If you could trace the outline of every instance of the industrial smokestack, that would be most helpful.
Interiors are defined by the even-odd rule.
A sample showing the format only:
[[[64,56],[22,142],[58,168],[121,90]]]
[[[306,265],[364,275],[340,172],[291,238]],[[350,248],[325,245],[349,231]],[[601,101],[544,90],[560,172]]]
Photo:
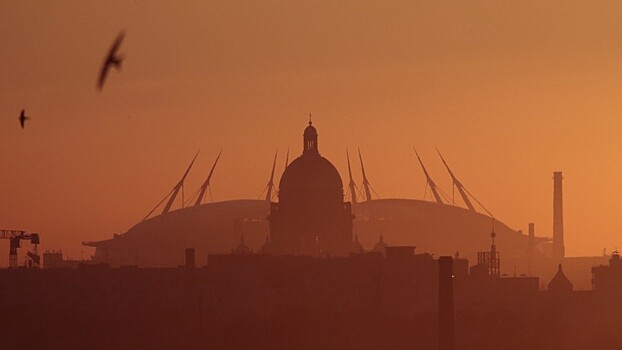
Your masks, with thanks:
[[[535,224],[533,223],[529,223],[528,234],[527,258],[528,260],[528,275],[531,276],[533,275],[533,268],[534,264],[533,260],[535,247]]]
[[[453,285],[453,258],[450,256],[442,256],[438,258],[439,264],[439,284],[438,325],[438,350],[454,350],[455,346],[454,323],[454,308]]]
[[[554,200],[553,207],[554,205],[553,222],[553,259],[560,264],[565,256],[563,221],[563,207],[562,184],[562,172],[554,172]]]

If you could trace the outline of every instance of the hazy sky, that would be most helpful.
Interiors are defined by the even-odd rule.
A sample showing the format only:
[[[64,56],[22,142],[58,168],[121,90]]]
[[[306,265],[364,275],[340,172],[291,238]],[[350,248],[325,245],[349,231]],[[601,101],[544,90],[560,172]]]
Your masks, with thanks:
[[[224,152],[213,180],[213,199],[258,198],[267,181],[275,149],[301,154],[302,134],[310,111],[319,133],[319,149],[346,177],[345,148],[362,147],[369,179],[382,198],[424,198],[425,180],[411,149],[415,144],[435,181],[451,194],[451,182],[433,148],[438,147],[463,183],[502,221],[516,229],[526,230],[528,222],[535,222],[537,235],[552,235],[552,171],[563,170],[566,246],[568,255],[598,255],[622,245],[622,178],[622,3],[616,1],[445,1],[286,1],[2,1],[0,10],[0,227],[41,232],[44,249],[64,249],[74,258],[92,253],[80,241],[105,239],[136,224],[171,189],[197,150],[202,150],[187,183],[186,192],[192,192],[203,181],[220,147]],[[98,70],[111,43],[122,29],[128,33],[120,51],[126,56],[121,73],[112,72],[102,93],[95,91]],[[22,107],[32,119],[21,131],[17,118]],[[1,244],[0,265],[5,265],[6,242]],[[277,171],[282,172],[284,158],[280,156]]]

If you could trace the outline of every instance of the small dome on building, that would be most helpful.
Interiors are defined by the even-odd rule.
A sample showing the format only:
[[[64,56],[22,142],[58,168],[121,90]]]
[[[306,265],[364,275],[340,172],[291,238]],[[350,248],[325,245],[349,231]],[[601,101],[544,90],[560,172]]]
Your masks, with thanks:
[[[386,248],[387,246],[383,239],[383,235],[381,234],[379,238],[379,241],[377,242],[372,250],[374,252],[379,252],[383,254],[384,255],[386,255]]]
[[[318,144],[318,136],[316,128],[312,126],[312,122],[310,120],[309,125],[305,128],[303,136],[303,155],[312,154],[319,155]]]
[[[315,127],[314,128],[311,121],[309,121],[309,125],[305,128],[303,136],[306,137],[313,137],[313,136],[317,137],[317,131]]]
[[[557,273],[549,283],[547,290],[554,292],[571,292],[573,289],[573,285],[563,272],[561,263],[559,264]]]

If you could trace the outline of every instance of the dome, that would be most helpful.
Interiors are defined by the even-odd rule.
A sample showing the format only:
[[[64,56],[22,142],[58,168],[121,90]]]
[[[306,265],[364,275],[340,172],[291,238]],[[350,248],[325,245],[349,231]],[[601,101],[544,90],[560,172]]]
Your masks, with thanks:
[[[386,248],[387,246],[383,239],[383,235],[381,234],[379,238],[379,240],[374,246],[372,250],[374,252],[379,252],[383,254],[383,255],[386,254]]]
[[[303,142],[304,146],[302,155],[293,161],[284,171],[279,184],[278,203],[272,203],[268,217],[270,230],[270,243],[266,251],[270,254],[287,254],[317,256],[345,256],[352,250],[352,223],[353,217],[350,204],[344,202],[343,185],[342,180],[337,170],[332,163],[320,155],[318,151],[317,132],[310,121],[304,132]]]
[[[569,292],[573,290],[573,285],[563,272],[561,263],[559,264],[557,273],[552,280],[548,283],[548,290],[555,292]]]
[[[305,128],[303,138],[303,154],[292,162],[285,170],[281,178],[279,186],[279,203],[286,204],[292,202],[304,202],[308,205],[314,205],[322,206],[326,204],[337,204],[342,207],[343,199],[343,185],[342,180],[337,170],[330,161],[320,155],[318,151],[317,131],[310,120],[309,125]]]
[[[337,170],[330,161],[319,155],[303,155],[291,162],[282,175],[279,186],[279,201],[282,203],[294,198],[323,197],[333,197],[341,201],[343,200],[343,185],[342,180]]]

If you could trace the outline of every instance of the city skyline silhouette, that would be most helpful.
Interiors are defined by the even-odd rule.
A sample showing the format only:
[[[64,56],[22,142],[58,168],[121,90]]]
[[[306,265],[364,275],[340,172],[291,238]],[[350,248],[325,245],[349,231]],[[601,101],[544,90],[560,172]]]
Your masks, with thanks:
[[[597,255],[618,247],[617,234],[622,228],[614,208],[622,206],[622,197],[617,189],[617,132],[620,128],[616,82],[621,51],[615,38],[622,33],[609,12],[600,12],[580,4],[567,4],[563,13],[548,17],[552,4],[523,3],[505,7],[488,1],[477,5],[405,4],[390,6],[362,3],[357,6],[308,4],[280,7],[277,1],[259,5],[210,4],[174,5],[117,2],[101,6],[62,2],[54,4],[4,4],[2,86],[2,161],[10,170],[0,188],[11,201],[1,201],[0,214],[5,226],[48,232],[50,245],[78,256],[83,233],[100,238],[129,229],[176,179],[188,156],[199,149],[208,154],[225,148],[220,174],[214,176],[212,192],[215,200],[254,198],[263,187],[273,151],[299,145],[294,131],[311,110],[324,131],[323,154],[331,158],[342,175],[347,173],[343,149],[360,146],[365,152],[368,172],[382,198],[423,198],[426,181],[409,149],[415,144],[438,184],[448,192],[452,182],[433,152],[438,146],[466,185],[502,220],[512,227],[526,231],[528,222],[536,222],[539,233],[552,235],[550,173],[561,169],[566,177],[566,248],[569,255]],[[122,74],[111,74],[101,95],[92,88],[110,41],[122,28],[128,33],[122,49],[126,58]],[[24,107],[35,121],[21,134],[14,117]],[[254,174],[244,182],[231,175],[240,173]],[[197,187],[201,179],[198,175],[187,180]]]
[[[539,2],[502,3],[493,1],[446,3],[431,1],[243,2],[76,1],[0,3],[0,163],[4,168],[0,186],[0,309],[10,316],[0,320],[0,334],[9,348],[176,349],[427,349],[431,350],[506,349],[612,349],[620,343],[622,268],[620,253],[622,195],[620,158],[622,53],[621,3]]]

